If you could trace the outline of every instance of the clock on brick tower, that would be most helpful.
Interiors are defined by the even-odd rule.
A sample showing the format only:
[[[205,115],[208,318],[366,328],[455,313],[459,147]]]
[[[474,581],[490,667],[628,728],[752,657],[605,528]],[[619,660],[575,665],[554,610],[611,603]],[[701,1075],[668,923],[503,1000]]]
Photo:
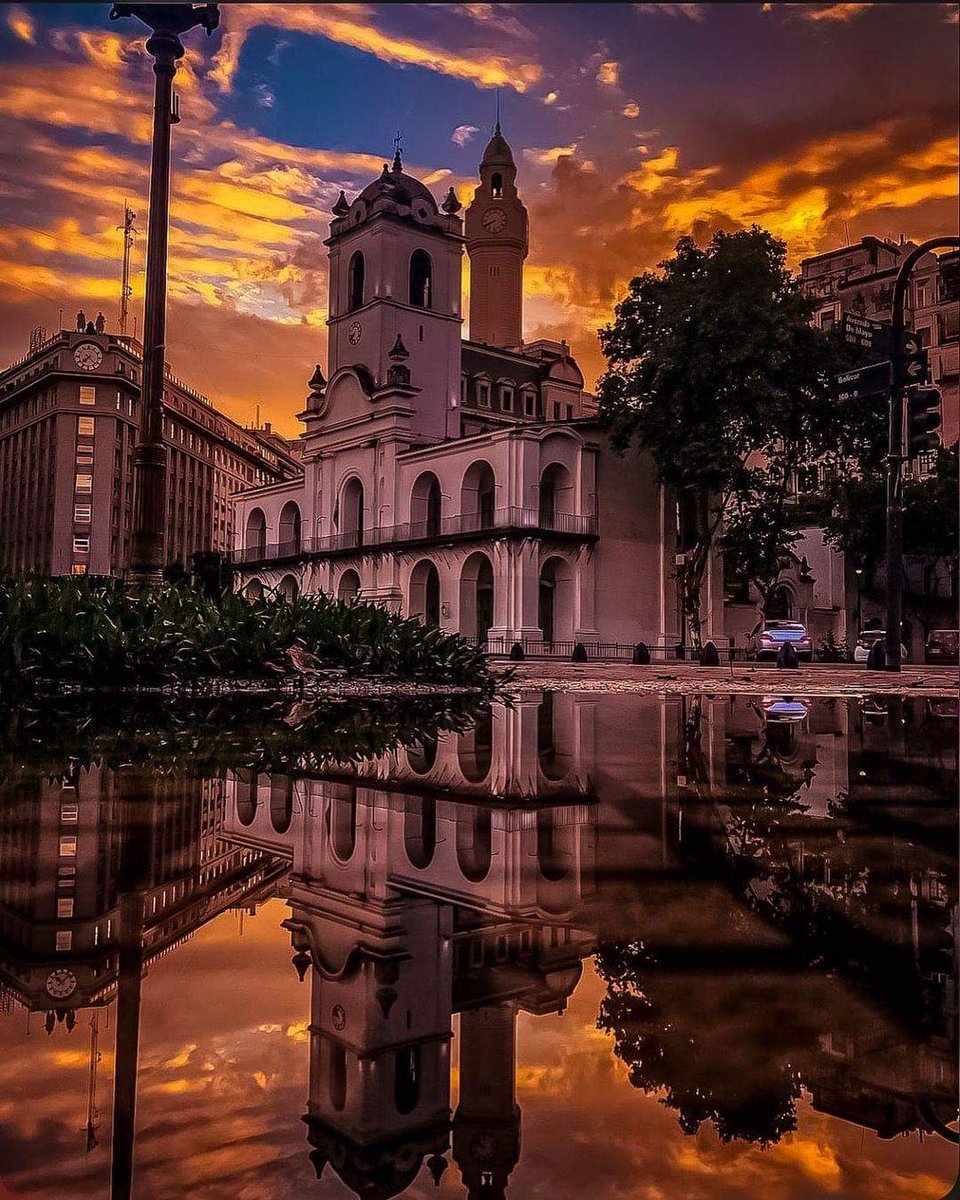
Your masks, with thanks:
[[[510,146],[502,135],[499,122],[487,146],[479,169],[481,182],[465,215],[465,231],[471,267],[470,282],[470,340],[502,347],[519,347],[522,341],[523,263],[528,251],[528,216],[516,190],[516,168]]]

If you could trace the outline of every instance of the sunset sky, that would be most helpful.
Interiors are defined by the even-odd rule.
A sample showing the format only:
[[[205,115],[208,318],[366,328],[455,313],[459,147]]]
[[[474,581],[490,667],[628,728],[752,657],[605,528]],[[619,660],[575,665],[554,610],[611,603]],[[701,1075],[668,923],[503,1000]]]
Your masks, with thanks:
[[[292,435],[314,363],[325,359],[326,257],[322,243],[339,188],[350,196],[377,174],[400,128],[407,168],[440,194],[453,183],[466,203],[500,88],[504,129],[518,159],[520,191],[531,214],[531,250],[526,266],[525,336],[567,337],[592,384],[602,364],[595,337],[631,275],[660,261],[680,236],[758,223],[788,240],[792,261],[868,234],[921,237],[957,231],[958,10],[956,4],[741,4],[506,5],[494,4],[374,5],[222,4],[221,28],[209,39],[194,30],[177,81],[184,121],[175,129],[168,354],[173,369],[243,422],[261,413]],[[135,260],[135,314],[142,300],[153,76],[138,21],[108,22],[109,4],[3,4],[0,16],[0,363],[24,353],[33,325],[56,331],[60,307],[69,327],[79,306],[116,325],[124,198],[139,215]]]

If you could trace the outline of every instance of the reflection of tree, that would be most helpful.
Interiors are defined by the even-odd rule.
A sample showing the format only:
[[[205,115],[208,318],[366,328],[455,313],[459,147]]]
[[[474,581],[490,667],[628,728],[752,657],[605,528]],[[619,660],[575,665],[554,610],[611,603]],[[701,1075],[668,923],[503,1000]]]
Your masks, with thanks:
[[[796,1128],[795,1102],[799,1095],[799,1075],[791,1064],[797,1030],[788,1022],[766,1024],[764,1014],[776,1012],[782,999],[782,981],[766,984],[759,975],[706,976],[698,972],[668,974],[658,969],[638,942],[604,947],[598,954],[597,966],[609,989],[600,1009],[598,1027],[615,1035],[616,1054],[629,1066],[631,1084],[649,1094],[663,1092],[662,1103],[677,1110],[683,1132],[694,1133],[707,1121],[713,1124],[721,1141],[740,1139],[766,1145],[779,1141],[783,1134]],[[757,1036],[756,1019],[764,1020],[761,1037]],[[810,1041],[813,1033],[805,1029],[804,1040]]]
[[[143,695],[119,707],[106,701],[64,700],[35,708],[0,709],[0,755],[10,755],[15,762],[58,775],[64,763],[147,764],[155,771],[177,769],[205,775],[241,769],[299,775],[384,754],[404,745],[423,744],[442,730],[466,730],[480,706],[473,696],[423,697],[378,702],[365,699],[330,699],[305,702],[249,693],[225,698],[172,701],[168,695]]]

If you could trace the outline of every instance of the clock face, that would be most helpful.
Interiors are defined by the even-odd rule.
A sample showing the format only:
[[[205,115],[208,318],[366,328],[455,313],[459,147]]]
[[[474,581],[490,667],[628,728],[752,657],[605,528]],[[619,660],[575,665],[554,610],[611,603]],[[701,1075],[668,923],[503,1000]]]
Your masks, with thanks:
[[[99,347],[95,343],[85,342],[77,346],[74,352],[75,363],[83,370],[90,371],[96,370],[101,364],[103,360],[103,355]]]
[[[51,972],[46,981],[46,990],[53,999],[64,999],[72,995],[78,985],[75,975],[68,969],[62,968]]]
[[[507,221],[507,213],[501,208],[497,207],[493,207],[486,210],[482,216],[482,225],[488,232],[495,233],[499,233],[506,227]]]
[[[357,345],[360,341],[362,337],[362,327],[360,323],[356,321],[349,326],[348,333],[348,340],[351,345]]]

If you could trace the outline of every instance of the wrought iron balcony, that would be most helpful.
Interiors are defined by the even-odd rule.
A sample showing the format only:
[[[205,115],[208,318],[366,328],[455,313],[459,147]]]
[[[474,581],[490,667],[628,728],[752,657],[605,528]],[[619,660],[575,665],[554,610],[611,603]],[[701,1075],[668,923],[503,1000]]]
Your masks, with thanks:
[[[444,541],[473,539],[515,533],[531,536],[592,539],[597,537],[597,520],[595,516],[561,513],[550,514],[516,507],[508,507],[489,511],[460,514],[443,518],[336,533],[331,535],[289,539],[274,543],[262,543],[230,551],[229,560],[236,565],[268,562],[318,555],[336,554],[399,546],[411,543],[439,543]]]

